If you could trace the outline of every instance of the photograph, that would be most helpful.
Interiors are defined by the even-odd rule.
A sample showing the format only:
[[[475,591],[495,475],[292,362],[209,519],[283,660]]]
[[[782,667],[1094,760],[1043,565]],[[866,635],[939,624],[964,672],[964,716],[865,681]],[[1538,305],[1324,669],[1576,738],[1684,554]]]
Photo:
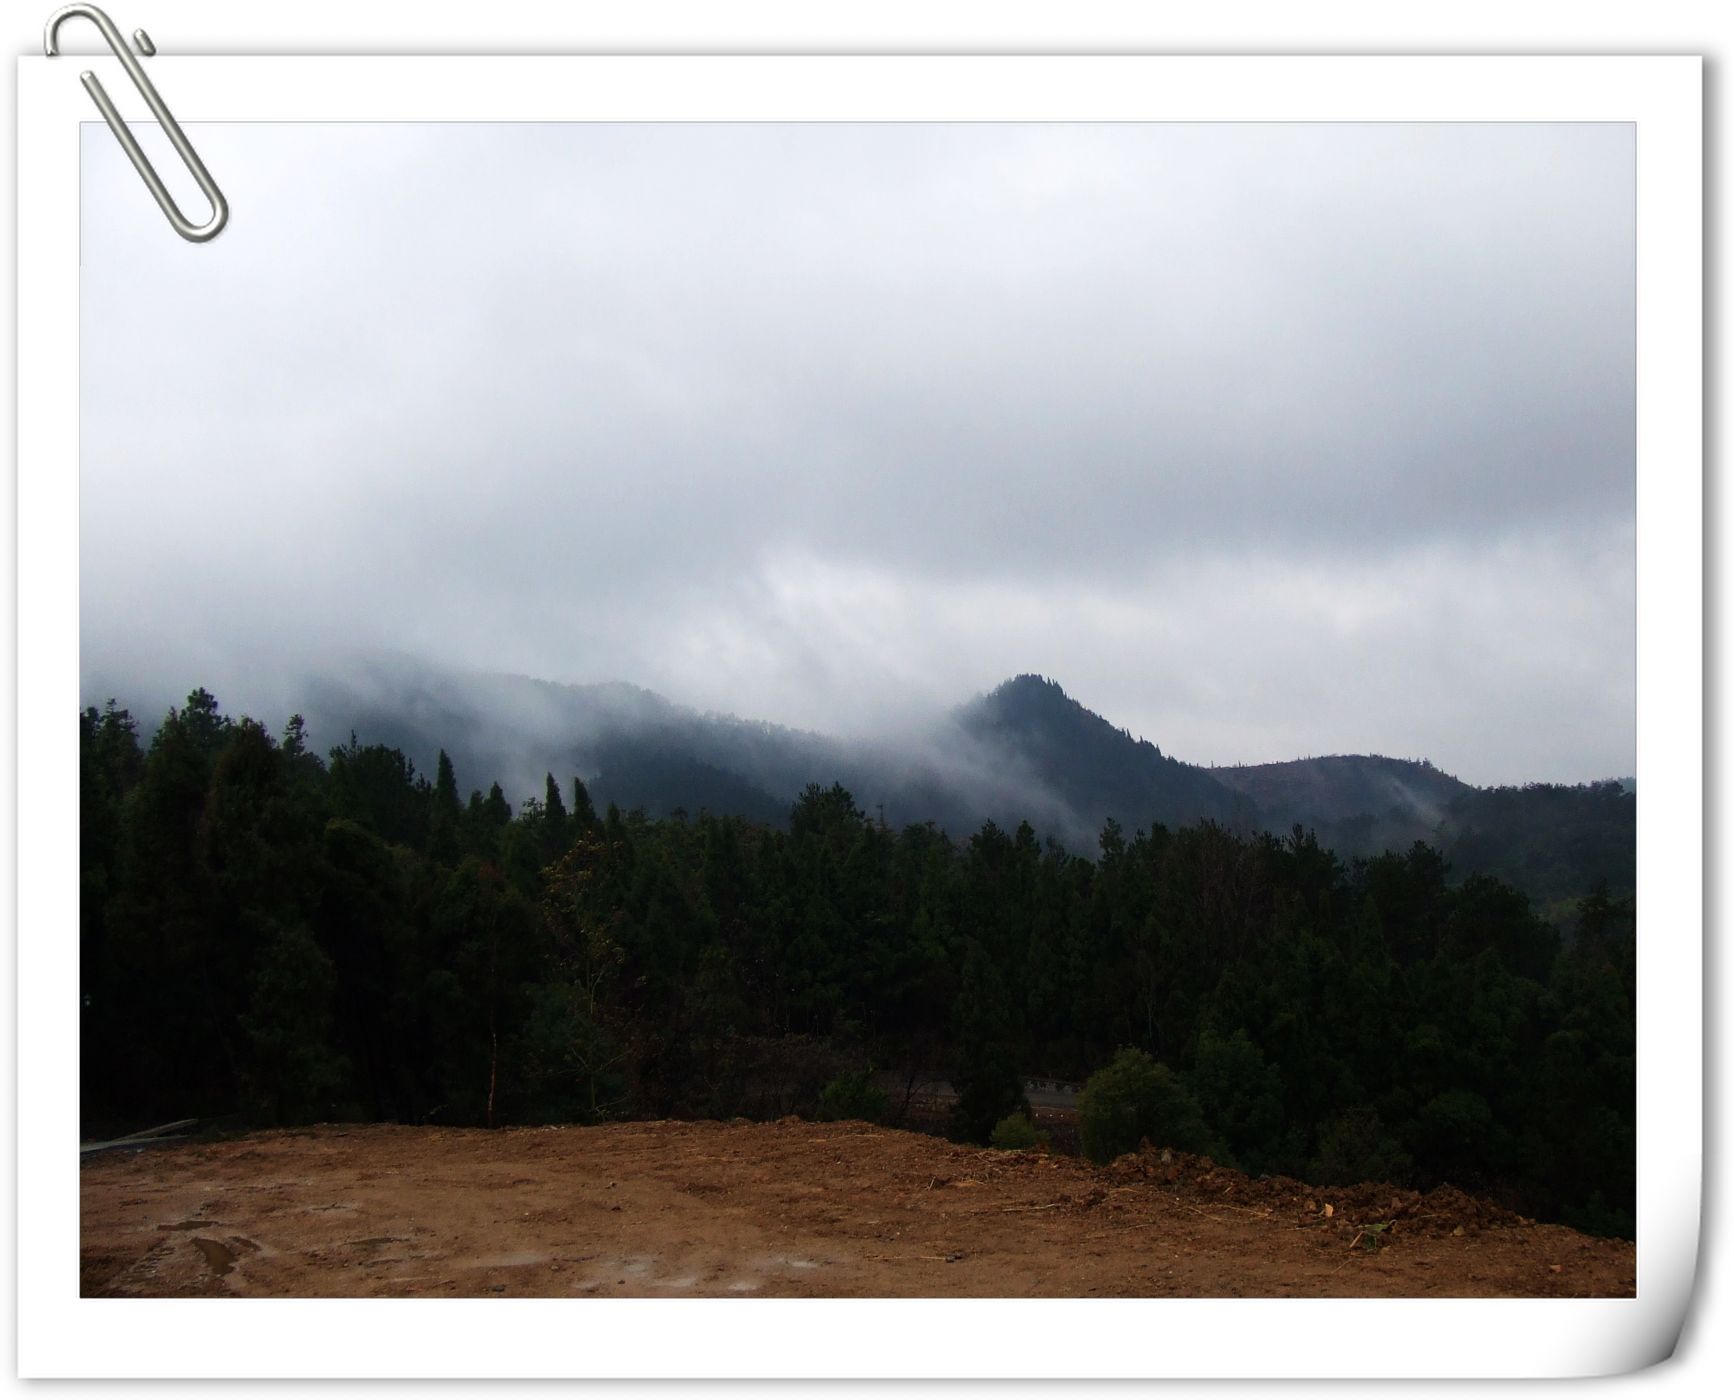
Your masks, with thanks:
[[[203,246],[173,236],[108,127],[91,118],[78,134],[78,1065],[80,1298],[524,1298],[593,1299],[1632,1299],[1637,1296],[1638,126],[1618,121],[200,121],[194,135],[234,214]]]

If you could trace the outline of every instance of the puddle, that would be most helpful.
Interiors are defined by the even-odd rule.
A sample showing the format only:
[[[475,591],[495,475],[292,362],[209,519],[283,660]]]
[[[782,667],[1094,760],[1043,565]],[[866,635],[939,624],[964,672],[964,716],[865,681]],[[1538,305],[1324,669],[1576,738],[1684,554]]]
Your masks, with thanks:
[[[226,1275],[232,1271],[236,1257],[233,1251],[221,1242],[205,1237],[194,1237],[192,1243],[200,1250],[213,1274],[219,1277]]]
[[[688,1288],[695,1286],[698,1280],[692,1276],[665,1280],[654,1277],[654,1267],[659,1261],[651,1256],[630,1256],[613,1260],[601,1259],[592,1264],[587,1276],[578,1286],[582,1291],[593,1292],[600,1288],[632,1286],[645,1289]]]
[[[183,1231],[198,1228],[205,1228],[219,1226],[222,1222],[216,1220],[197,1218],[193,1218],[165,1224],[159,1224],[156,1228],[160,1231]]]
[[[757,1292],[761,1286],[758,1280],[744,1279],[730,1283],[727,1287],[727,1291],[736,1293]]]
[[[537,1251],[520,1251],[472,1260],[470,1266],[475,1268],[514,1267],[525,1267],[546,1262],[549,1258],[548,1253]]]

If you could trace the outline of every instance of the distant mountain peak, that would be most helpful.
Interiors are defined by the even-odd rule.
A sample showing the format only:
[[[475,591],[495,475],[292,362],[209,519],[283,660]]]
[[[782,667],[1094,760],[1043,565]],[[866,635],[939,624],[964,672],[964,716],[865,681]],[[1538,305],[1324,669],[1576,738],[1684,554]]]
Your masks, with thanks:
[[[1005,770],[1028,774],[1041,789],[1063,801],[1079,828],[1096,832],[1110,815],[1129,828],[1146,828],[1155,823],[1173,826],[1204,818],[1232,820],[1247,804],[1204,770],[1167,758],[1153,742],[1133,735],[1069,695],[1059,682],[1037,673],[1021,673],[953,712],[960,731],[993,755]]]
[[[1019,673],[1004,681],[990,693],[994,695],[1028,693],[1052,692],[1069,699],[1059,682],[1038,673]]]
[[[1099,742],[1110,739],[1127,742],[1160,755],[1160,749],[1149,740],[1136,737],[1069,695],[1058,681],[1035,673],[1022,673],[1011,678],[958,712],[966,728],[1019,732],[1027,738],[1036,730],[1055,740],[1073,740],[1087,735]]]

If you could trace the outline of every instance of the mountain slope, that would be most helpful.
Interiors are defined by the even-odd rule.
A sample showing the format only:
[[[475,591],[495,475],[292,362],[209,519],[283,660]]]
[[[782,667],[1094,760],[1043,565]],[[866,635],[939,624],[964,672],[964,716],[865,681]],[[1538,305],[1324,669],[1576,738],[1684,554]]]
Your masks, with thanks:
[[[328,748],[350,736],[400,749],[429,776],[441,747],[453,758],[461,793],[499,781],[513,806],[543,791],[545,775],[583,778],[594,801],[656,816],[705,810],[778,826],[806,785],[843,783],[861,807],[896,827],[930,821],[960,838],[990,819],[1009,829],[1023,821],[1079,853],[1093,852],[1110,817],[1130,833],[1159,823],[1172,828],[1205,820],[1284,833],[1299,823],[1346,860],[1427,842],[1441,850],[1456,875],[1497,874],[1544,902],[1573,900],[1604,879],[1617,894],[1634,882],[1635,798],[1622,784],[1476,789],[1426,763],[1370,755],[1343,755],[1233,768],[1206,768],[1178,761],[1083,706],[1053,680],[1022,674],[918,728],[880,740],[848,740],[686,708],[652,692],[624,684],[562,685],[524,677],[444,668],[400,657],[373,658],[306,680],[302,709],[317,747]]]
[[[1374,755],[1337,755],[1284,762],[1210,769],[1212,778],[1247,797],[1273,822],[1300,820],[1335,824],[1363,814],[1397,818],[1432,830],[1443,820],[1452,802],[1471,790],[1470,786],[1422,761],[1403,760]]]
[[[335,740],[354,730],[362,740],[400,748],[426,773],[442,746],[451,755],[463,788],[499,778],[513,803],[542,791],[544,773],[584,779],[594,800],[657,815],[702,809],[780,822],[805,785],[841,782],[863,807],[898,825],[928,821],[960,834],[990,819],[1009,827],[1024,821],[1080,850],[1093,849],[1104,822],[1113,817],[1130,831],[1160,822],[1172,826],[1209,818],[1251,824],[1257,808],[1202,769],[1164,756],[1152,742],[1131,738],[1039,676],[1020,676],[920,728],[891,739],[855,742],[687,709],[651,692],[624,685],[565,686],[514,676],[440,671],[417,663],[390,661],[322,679],[313,687],[306,713],[315,733]]]
[[[1028,673],[1014,678],[956,712],[957,727],[974,741],[1019,762],[1093,832],[1112,816],[1130,831],[1158,824],[1173,826],[1204,820],[1253,822],[1256,807],[1223,785],[1210,771],[1169,758],[1148,740],[1136,739],[1068,696],[1059,683]]]
[[[541,793],[547,772],[565,784],[574,775],[584,780],[596,802],[663,815],[676,809],[722,811],[766,821],[784,818],[795,793],[809,781],[835,782],[842,758],[839,745],[823,736],[693,711],[650,691],[619,683],[563,685],[520,676],[450,670],[394,658],[323,675],[310,683],[306,714],[313,732],[331,742],[354,731],[364,743],[381,743],[402,749],[422,772],[430,772],[441,747],[452,757],[461,788],[482,787],[497,779],[513,804]]]
[[[1394,759],[1378,755],[1337,755],[1276,763],[1210,769],[1213,777],[1251,802],[1267,827],[1284,832],[1297,824],[1316,832],[1321,842],[1347,857],[1371,855],[1389,849],[1404,849],[1419,839],[1436,845],[1454,803],[1476,790],[1424,761]]]

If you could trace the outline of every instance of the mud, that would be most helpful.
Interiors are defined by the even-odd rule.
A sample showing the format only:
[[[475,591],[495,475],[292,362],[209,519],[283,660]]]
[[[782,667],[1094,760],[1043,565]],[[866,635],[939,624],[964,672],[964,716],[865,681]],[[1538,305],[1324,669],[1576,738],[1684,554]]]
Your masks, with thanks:
[[[1199,1158],[1148,1150],[1099,1169],[1076,1158],[977,1149],[863,1124],[783,1122],[761,1124],[660,1122],[491,1132],[382,1125],[332,1126],[94,1156],[81,1164],[81,1289],[85,1296],[633,1296],[637,1297],[898,1296],[1630,1296],[1635,1290],[1634,1246],[1524,1219],[1446,1186],[1424,1194],[1376,1184],[1330,1189],[1279,1178],[1253,1180]]]

